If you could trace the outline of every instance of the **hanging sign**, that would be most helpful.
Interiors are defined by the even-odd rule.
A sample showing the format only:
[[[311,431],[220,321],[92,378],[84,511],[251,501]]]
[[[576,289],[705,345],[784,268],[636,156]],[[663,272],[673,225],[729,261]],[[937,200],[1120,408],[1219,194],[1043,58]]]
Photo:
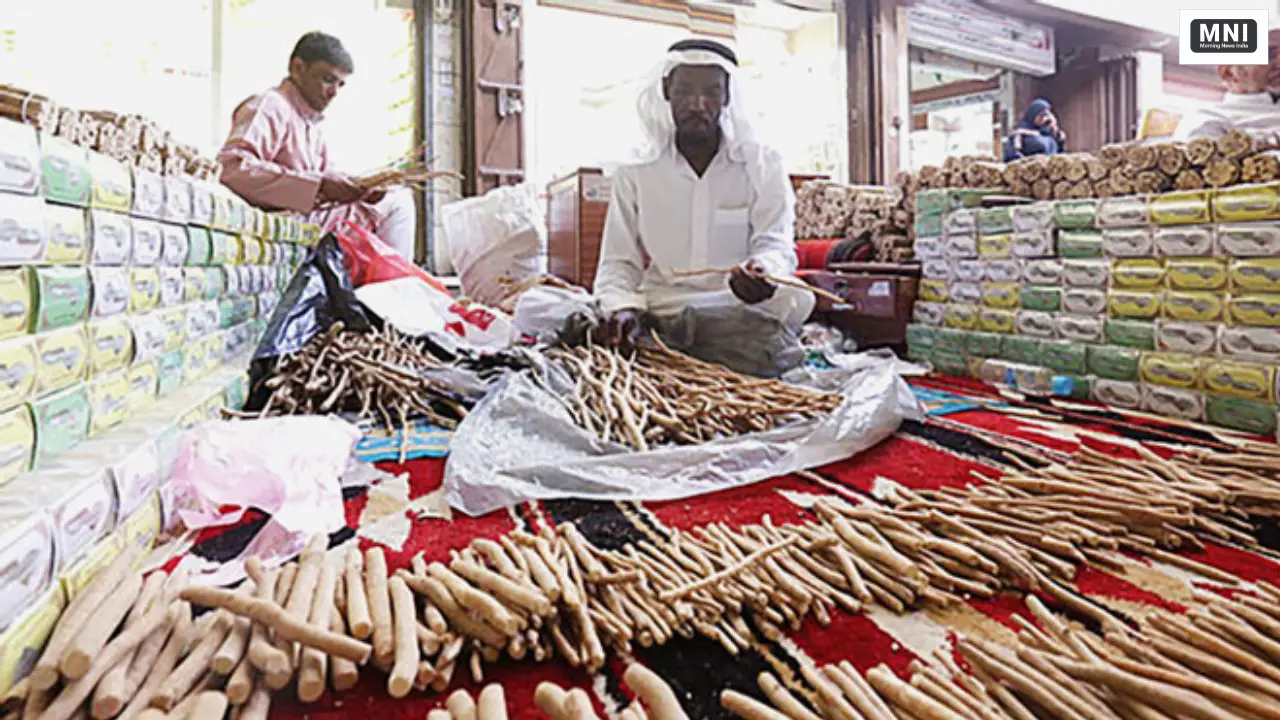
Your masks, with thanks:
[[[916,0],[907,8],[909,44],[977,62],[986,63],[1037,76],[1052,75],[1056,70],[1054,33],[1051,27],[997,14],[986,9],[971,0]]]

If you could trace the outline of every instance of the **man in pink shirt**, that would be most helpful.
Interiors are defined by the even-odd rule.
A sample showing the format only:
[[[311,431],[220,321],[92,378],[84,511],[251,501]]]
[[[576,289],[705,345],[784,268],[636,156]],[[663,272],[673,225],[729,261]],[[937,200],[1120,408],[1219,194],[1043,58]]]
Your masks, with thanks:
[[[323,113],[354,70],[352,58],[337,38],[313,31],[300,38],[290,58],[288,77],[279,85],[244,101],[233,113],[233,128],[218,157],[223,166],[221,181],[251,204],[269,210],[290,210],[307,215],[309,221],[321,225],[326,232],[346,220],[372,232],[411,261],[415,258],[416,220],[414,201],[408,188],[369,192],[330,166],[326,144],[319,126]]]

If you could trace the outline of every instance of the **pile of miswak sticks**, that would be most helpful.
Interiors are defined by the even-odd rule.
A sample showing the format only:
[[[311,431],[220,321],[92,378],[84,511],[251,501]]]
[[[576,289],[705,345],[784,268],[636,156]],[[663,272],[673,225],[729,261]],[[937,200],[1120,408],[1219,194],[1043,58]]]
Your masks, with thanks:
[[[732,371],[720,365],[704,362],[660,345],[637,348],[633,354],[597,345],[555,349],[547,353],[569,373],[574,387],[565,397],[552,391],[577,424],[606,442],[618,442],[641,452],[662,444],[701,444],[715,439],[768,430],[795,422],[814,419],[834,411],[842,401],[840,394],[818,392],[777,380],[753,378]]]
[[[438,426],[452,428],[468,414],[462,399],[441,384],[423,376],[424,372],[445,368],[448,364],[435,356],[416,341],[387,325],[380,331],[362,332],[348,331],[341,322],[335,322],[326,332],[317,336],[300,351],[280,358],[271,376],[264,381],[270,395],[256,417],[303,414],[354,413],[360,418],[384,422],[388,428],[403,427],[412,417],[425,417]]]
[[[689,720],[672,688],[662,679],[642,665],[632,663],[626,671],[623,680],[635,692],[636,699],[615,716],[620,720]],[[506,720],[508,716],[504,688],[498,684],[489,684],[474,698],[465,690],[458,690],[449,696],[444,707],[429,711],[426,720]],[[545,681],[536,688],[534,699],[535,706],[551,720],[601,720],[587,691],[581,688],[567,689]]]
[[[949,158],[942,167],[930,166],[919,170],[918,181],[921,188],[959,188],[988,189],[1038,200],[1099,198],[1160,193],[1173,190],[1194,190],[1223,187],[1244,183],[1262,183],[1280,179],[1280,136],[1272,132],[1248,132],[1235,129],[1216,139],[1199,138],[1184,142],[1114,144],[1105,146],[1096,153],[1069,153],[1025,157],[1007,164],[995,162],[990,158],[972,156]]]
[[[1011,616],[1021,629],[1011,643],[962,636],[955,647],[968,668],[962,669],[950,651],[938,650],[930,659],[912,661],[906,683],[883,666],[867,671],[864,680],[848,661],[823,668],[801,666],[802,678],[785,686],[769,673],[761,674],[759,684],[768,706],[729,690],[722,699],[726,709],[751,720],[818,720],[894,720],[905,717],[927,720],[1025,720],[1036,717],[1069,720],[1165,720],[1172,717],[1199,720],[1280,720],[1280,672],[1275,663],[1280,640],[1280,590],[1261,582],[1255,594],[1228,600],[1211,593],[1198,594],[1202,604],[1184,615],[1156,610],[1135,626],[1125,625],[1099,636],[1052,612],[1032,594],[1025,599],[1032,621],[1020,615]]]

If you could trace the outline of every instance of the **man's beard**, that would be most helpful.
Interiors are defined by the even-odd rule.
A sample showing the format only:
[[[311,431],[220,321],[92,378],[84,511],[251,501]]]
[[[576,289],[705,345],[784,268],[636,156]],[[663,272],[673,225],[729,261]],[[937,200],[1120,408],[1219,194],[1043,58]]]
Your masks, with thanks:
[[[696,123],[689,123],[681,127],[677,127],[676,138],[678,142],[689,144],[702,144],[712,142],[718,137],[719,129],[718,124],[713,122],[708,124]]]

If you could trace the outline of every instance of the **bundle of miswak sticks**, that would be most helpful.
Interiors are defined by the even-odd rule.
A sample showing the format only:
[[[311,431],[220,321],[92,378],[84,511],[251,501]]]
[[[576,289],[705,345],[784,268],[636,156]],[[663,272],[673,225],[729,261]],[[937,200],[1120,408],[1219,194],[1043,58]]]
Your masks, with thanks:
[[[21,123],[33,125],[39,130],[53,132],[57,127],[59,115],[59,108],[56,102],[45,96],[9,84],[0,84],[0,117]]]
[[[698,360],[657,343],[652,347],[639,347],[632,353],[597,345],[553,349],[547,353],[569,374],[574,387],[563,396],[534,375],[561,403],[578,425],[606,442],[618,442],[640,452],[663,444],[699,444],[720,438],[767,430],[794,422],[816,418],[834,411],[843,400],[839,394],[818,392],[781,381],[744,376],[722,366]]]
[[[961,636],[955,648],[967,667],[963,670],[949,649],[910,663],[908,682],[897,678],[885,665],[868,670],[863,677],[848,661],[820,668],[805,664],[789,688],[768,672],[758,678],[768,705],[728,690],[721,699],[725,709],[750,720],[818,720],[895,720],[902,717],[923,720],[1025,720],[1036,717],[1069,720],[1229,720],[1280,719],[1280,671],[1275,662],[1280,642],[1280,589],[1259,582],[1255,593],[1228,600],[1213,593],[1198,593],[1199,605],[1184,615],[1157,609],[1137,623],[1098,634],[1052,612],[1033,594],[1025,599],[1030,620],[1020,615],[1011,616],[1021,629],[1012,641],[998,642]]]

